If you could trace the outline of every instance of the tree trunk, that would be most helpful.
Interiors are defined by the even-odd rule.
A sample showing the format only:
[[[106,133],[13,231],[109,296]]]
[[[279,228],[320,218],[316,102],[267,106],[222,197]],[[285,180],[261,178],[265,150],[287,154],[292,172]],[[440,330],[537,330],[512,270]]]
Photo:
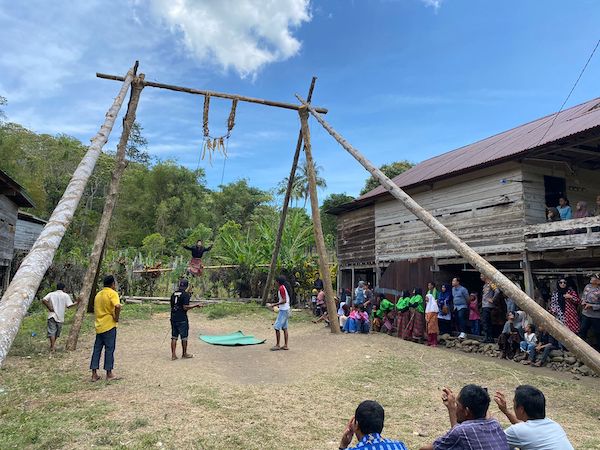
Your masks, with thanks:
[[[55,253],[76,210],[86,185],[92,173],[103,146],[107,141],[117,116],[133,78],[133,68],[127,74],[118,95],[106,115],[105,121],[96,136],[92,139],[90,147],[75,171],[62,197],[28,255],[26,256],[5,293],[0,301],[0,367],[2,366],[23,319],[37,291],[44,275],[52,263]]]
[[[299,113],[301,121],[307,167],[311,208],[314,232],[319,261],[320,274],[324,283],[328,316],[330,323],[330,329],[333,334],[340,333],[339,323],[337,317],[337,309],[335,301],[335,295],[333,291],[330,272],[326,256],[327,255],[321,222],[317,195],[315,166],[312,156],[310,134],[308,123],[309,114],[307,108],[300,108]]]
[[[267,303],[277,264],[277,260],[279,255],[283,231],[284,229],[290,198],[292,191],[300,153],[302,146],[302,130],[300,130],[297,142],[297,144],[289,177],[281,214],[273,253],[266,282],[263,293],[262,302],[263,306]],[[313,77],[310,86],[307,101],[310,102],[312,98],[316,77]]]
[[[552,316],[485,259],[472,249],[408,195],[352,146],[327,123],[312,107],[297,95],[296,96],[330,135],[362,165],[397,199],[418,218],[477,269],[499,286],[503,293],[514,300],[520,308],[524,311],[534,320],[535,324],[543,326],[551,335],[562,343],[581,361],[600,375],[600,354],[589,345]]]
[[[143,85],[144,75],[140,74],[133,82],[130,98],[126,114],[123,119],[123,128],[116,154],[116,166],[113,172],[108,193],[106,197],[105,204],[90,258],[90,263],[84,278],[80,295],[80,300],[68,338],[66,345],[67,350],[72,351],[76,349],[79,335],[88,306],[91,293],[94,288],[94,282],[98,277],[98,273],[100,269],[100,260],[115,206],[118,197],[120,182],[127,165],[125,157],[130,131],[136,117],[136,111]]]

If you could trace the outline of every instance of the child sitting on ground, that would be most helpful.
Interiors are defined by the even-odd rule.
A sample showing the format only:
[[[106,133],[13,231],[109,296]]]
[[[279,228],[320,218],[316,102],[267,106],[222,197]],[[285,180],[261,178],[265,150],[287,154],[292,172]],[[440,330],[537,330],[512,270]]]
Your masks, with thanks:
[[[535,329],[533,324],[527,324],[525,328],[524,339],[520,343],[520,347],[521,351],[526,352],[526,357],[521,363],[527,365],[535,362],[535,351],[537,343],[537,338],[535,333]]]
[[[370,323],[368,314],[365,307],[363,305],[359,305],[359,311],[357,315],[357,331],[368,334],[370,329]]]
[[[346,321],[342,331],[349,333],[357,333],[359,325],[360,315],[359,305],[354,305]]]

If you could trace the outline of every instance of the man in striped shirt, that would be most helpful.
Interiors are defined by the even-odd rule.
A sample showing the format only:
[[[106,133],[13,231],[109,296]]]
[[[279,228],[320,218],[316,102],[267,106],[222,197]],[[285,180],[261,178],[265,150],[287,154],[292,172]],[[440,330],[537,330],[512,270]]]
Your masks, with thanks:
[[[356,409],[354,417],[351,418],[345,430],[340,443],[339,450],[408,450],[403,442],[384,438],[381,435],[384,423],[384,410],[382,406],[375,401],[368,400],[362,402]],[[356,446],[349,448],[350,443],[356,434],[358,442]]]
[[[459,450],[509,450],[506,436],[498,420],[486,418],[490,401],[487,390],[474,384],[464,386],[457,397],[449,388],[444,388],[442,396],[443,403],[447,407],[452,428],[443,436],[435,440],[432,445],[422,447],[421,450],[444,450],[448,449]]]

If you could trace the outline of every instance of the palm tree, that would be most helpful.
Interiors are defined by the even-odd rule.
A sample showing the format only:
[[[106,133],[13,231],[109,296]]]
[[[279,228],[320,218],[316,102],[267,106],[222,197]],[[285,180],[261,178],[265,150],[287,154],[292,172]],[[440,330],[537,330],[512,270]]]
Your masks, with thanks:
[[[301,164],[300,169],[300,174],[298,177],[299,182],[301,182],[302,188],[302,196],[304,200],[303,208],[305,209],[309,194],[308,169],[308,164],[306,159],[304,159]],[[321,188],[322,189],[327,187],[325,179],[319,176],[319,172],[323,170],[322,167],[315,164],[314,169],[316,181],[316,185],[317,189]]]

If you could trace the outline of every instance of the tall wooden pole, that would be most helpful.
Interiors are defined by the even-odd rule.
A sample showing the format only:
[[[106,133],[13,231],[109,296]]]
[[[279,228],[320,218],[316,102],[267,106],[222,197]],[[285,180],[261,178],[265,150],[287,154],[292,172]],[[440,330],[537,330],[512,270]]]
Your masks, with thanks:
[[[100,266],[100,261],[119,191],[120,182],[127,165],[125,157],[130,131],[136,117],[136,111],[143,86],[144,74],[140,74],[133,81],[131,93],[126,114],[123,119],[123,130],[117,147],[116,160],[116,166],[113,172],[103,212],[98,229],[90,259],[88,269],[85,275],[80,293],[80,300],[68,338],[66,345],[67,350],[72,351],[76,349],[79,335],[88,306],[89,301]]]
[[[330,329],[333,334],[340,333],[339,323],[337,319],[337,311],[329,268],[324,238],[322,228],[317,193],[315,168],[312,156],[310,133],[308,122],[309,113],[307,108],[301,107],[299,111],[301,122],[301,127],[304,143],[304,148],[307,166],[310,201],[315,239],[319,260],[320,273],[324,283],[327,309],[330,323]]]
[[[263,306],[267,303],[277,264],[281,243],[282,237],[292,190],[300,153],[302,146],[302,130],[300,130],[298,135],[297,144],[289,177],[282,209],[274,248],[268,274],[263,293],[262,302]],[[306,101],[310,102],[316,81],[316,77],[313,76]]]
[[[308,104],[300,96],[296,96],[314,117],[341,146],[346,150],[378,180],[389,192],[426,225],[446,242],[451,247],[464,257],[467,261],[495,283],[504,293],[515,301],[519,307],[529,315],[537,325],[543,325],[549,333],[563,344],[583,362],[595,372],[600,375],[600,353],[594,349],[561,323],[520,289],[510,280],[465,243],[408,195],[340,135]]]
[[[20,266],[0,301],[0,368],[4,362],[22,321],[38,289],[44,275],[52,263],[55,253],[76,210],[87,183],[103,147],[107,141],[119,111],[133,79],[133,69],[130,69],[116,98],[108,111],[104,122],[96,136],[92,139],[90,147],[76,169],[62,197],[32,248]]]

